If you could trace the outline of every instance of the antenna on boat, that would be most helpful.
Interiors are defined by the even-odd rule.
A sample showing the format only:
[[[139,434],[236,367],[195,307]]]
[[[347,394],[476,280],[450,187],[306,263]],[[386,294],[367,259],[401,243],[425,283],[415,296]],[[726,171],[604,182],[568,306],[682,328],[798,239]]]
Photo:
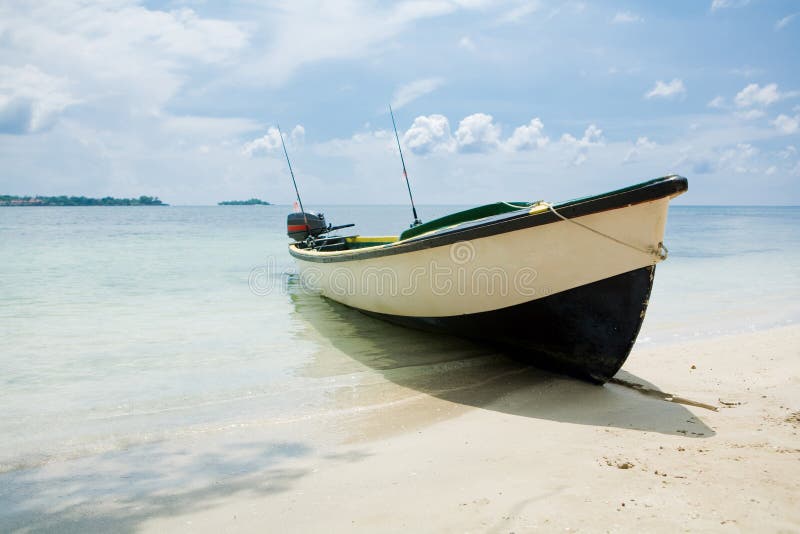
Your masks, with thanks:
[[[390,113],[393,125],[395,135],[400,156],[404,175],[411,203],[414,220],[411,227],[422,224],[422,222],[419,218],[415,207],[412,194],[401,147],[392,108],[389,104]]]
[[[302,216],[303,225],[299,224],[299,216],[296,212],[288,214],[287,221],[287,235],[294,240],[296,245],[304,243],[305,247],[316,250],[321,250],[327,246],[337,246],[326,244],[331,240],[338,240],[344,244],[344,238],[323,238],[318,242],[316,238],[333,231],[354,226],[354,224],[348,224],[336,226],[329,224],[326,227],[323,213],[306,213],[304,209],[281,130],[278,123],[277,127],[296,194],[297,200]]]
[[[279,124],[278,123],[277,127],[281,141],[282,147],[285,155],[292,180],[301,212],[304,214],[304,219],[306,219],[305,212],[303,206],[302,202],[293,172],[292,168],[288,154],[282,134]]]

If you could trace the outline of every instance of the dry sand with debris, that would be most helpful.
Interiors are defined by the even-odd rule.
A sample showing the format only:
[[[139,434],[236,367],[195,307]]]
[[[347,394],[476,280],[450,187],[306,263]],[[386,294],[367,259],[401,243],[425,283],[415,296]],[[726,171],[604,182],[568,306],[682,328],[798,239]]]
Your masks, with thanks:
[[[788,328],[652,348],[637,348],[619,377],[626,382],[642,385],[646,392],[617,384],[597,387],[531,370],[503,372],[480,386],[437,392],[399,382],[399,397],[372,410],[368,404],[339,423],[358,429],[350,440],[325,456],[290,460],[280,468],[304,473],[279,493],[239,492],[190,513],[144,521],[141,526],[150,531],[197,529],[204,531],[396,531],[477,532],[576,531],[738,531],[783,532],[800,530],[800,327]],[[270,484],[270,472],[249,475],[251,487]],[[674,403],[674,396],[697,405]]]

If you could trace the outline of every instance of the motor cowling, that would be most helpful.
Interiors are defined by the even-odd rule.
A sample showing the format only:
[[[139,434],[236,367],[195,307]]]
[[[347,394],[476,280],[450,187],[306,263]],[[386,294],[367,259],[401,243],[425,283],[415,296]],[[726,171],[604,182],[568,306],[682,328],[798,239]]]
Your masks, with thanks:
[[[321,213],[295,212],[289,214],[287,218],[287,235],[295,241],[303,241],[310,236],[316,237],[325,232],[328,228],[326,224],[324,215]]]

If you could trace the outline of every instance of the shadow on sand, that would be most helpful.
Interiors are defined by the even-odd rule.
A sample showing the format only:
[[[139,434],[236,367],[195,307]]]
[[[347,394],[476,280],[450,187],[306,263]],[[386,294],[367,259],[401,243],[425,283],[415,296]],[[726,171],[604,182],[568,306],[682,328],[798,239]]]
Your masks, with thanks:
[[[0,473],[0,532],[48,532],[71,533],[103,532],[126,533],[139,531],[146,522],[209,509],[228,499],[266,497],[290,491],[297,481],[309,474],[310,466],[359,462],[369,455],[353,449],[336,455],[318,456],[310,446],[298,441],[259,441],[228,443],[217,449],[199,453],[194,447],[172,448],[156,443],[91,456],[67,462]],[[186,523],[183,530],[190,531],[203,526]]]
[[[615,376],[621,381],[636,384],[655,394],[651,395],[614,383],[599,386],[556,374],[514,361],[493,348],[458,338],[421,332],[390,324],[319,296],[298,292],[291,294],[298,317],[319,334],[320,342],[337,350],[320,350],[309,372],[313,374],[336,374],[335,367],[348,365],[336,360],[339,353],[379,373],[393,383],[451,402],[519,416],[577,424],[627,429],[690,437],[710,437],[715,432],[684,406],[665,400],[658,387],[623,370]],[[705,416],[702,409],[695,410]]]
[[[161,517],[167,517],[202,508],[231,495],[242,493],[265,495],[286,491],[294,481],[306,474],[304,468],[284,467],[285,460],[304,457],[312,452],[306,445],[296,442],[273,443],[238,443],[232,449],[195,454],[189,449],[166,450],[158,443],[110,452],[61,464],[45,465],[37,468],[12,471],[0,474],[0,532],[135,532],[144,521]],[[242,476],[255,471],[258,478]],[[101,510],[93,507],[103,502]]]

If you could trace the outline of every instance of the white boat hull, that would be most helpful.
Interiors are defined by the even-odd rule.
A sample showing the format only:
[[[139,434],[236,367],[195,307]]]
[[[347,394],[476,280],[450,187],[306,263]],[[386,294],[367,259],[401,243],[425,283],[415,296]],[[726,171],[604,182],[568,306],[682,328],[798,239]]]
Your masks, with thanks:
[[[663,239],[669,198],[653,201],[558,222],[406,253],[342,262],[314,262],[313,255],[331,255],[325,252],[303,251],[308,260],[296,255],[301,281],[305,286],[345,305],[374,313],[415,317],[442,317],[485,312],[524,303],[654,264],[660,259],[655,253]],[[591,228],[633,246],[627,246],[586,229]],[[359,251],[342,251],[344,256]]]
[[[689,188],[685,177],[669,176],[595,197],[580,199],[555,206],[544,204],[432,230],[413,237],[366,248],[315,249],[296,242],[289,249],[298,262],[301,284],[335,301],[395,323],[492,342],[513,349],[513,354],[535,364],[603,383],[613,376],[628,356],[644,319],[657,263],[666,257],[663,242],[669,200]]]

